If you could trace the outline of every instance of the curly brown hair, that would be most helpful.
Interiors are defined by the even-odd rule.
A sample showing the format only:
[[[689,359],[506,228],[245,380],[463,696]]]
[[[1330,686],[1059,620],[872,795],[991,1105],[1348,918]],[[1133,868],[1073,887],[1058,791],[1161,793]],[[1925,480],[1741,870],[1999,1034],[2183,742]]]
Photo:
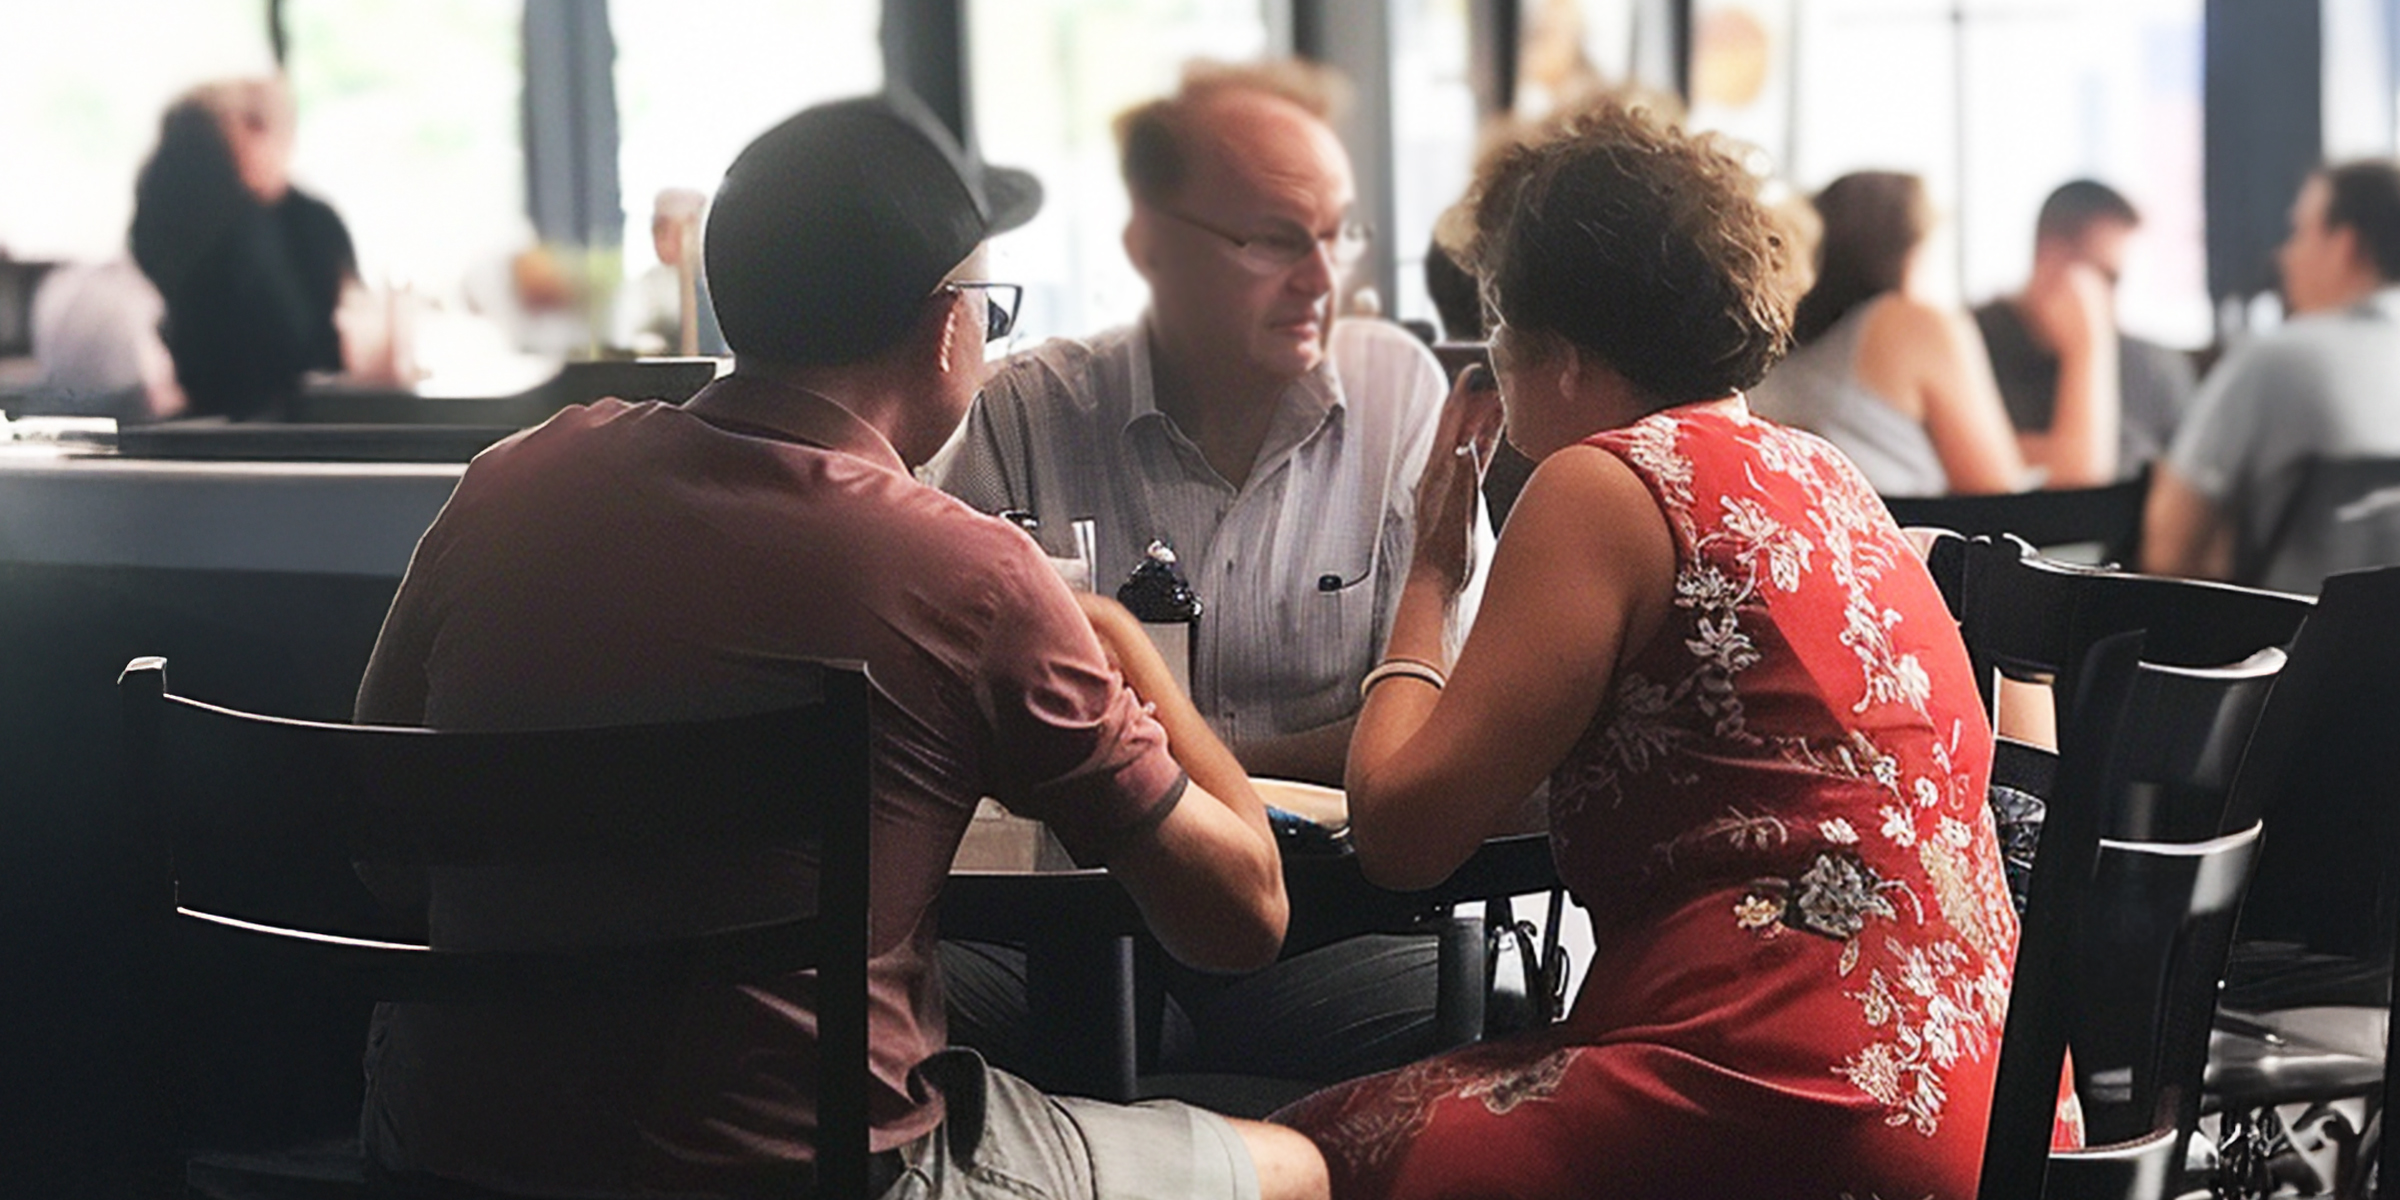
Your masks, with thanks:
[[[1611,102],[1571,115],[1544,135],[1499,149],[1487,160],[1466,200],[1474,221],[1466,255],[1483,279],[1487,305],[1517,331],[1553,333],[1607,363],[1659,407],[1720,397],[1755,385],[1791,343],[1790,239],[1759,198],[1761,181],[1721,137],[1676,130],[1641,108]]]

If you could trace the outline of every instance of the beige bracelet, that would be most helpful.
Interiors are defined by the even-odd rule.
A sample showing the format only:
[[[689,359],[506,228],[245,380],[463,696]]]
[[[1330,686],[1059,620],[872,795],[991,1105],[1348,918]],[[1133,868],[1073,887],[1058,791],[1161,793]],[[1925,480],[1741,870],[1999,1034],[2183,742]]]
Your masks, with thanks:
[[[1363,701],[1374,686],[1386,680],[1397,677],[1411,678],[1429,684],[1437,691],[1445,688],[1447,680],[1443,670],[1431,663],[1411,658],[1396,657],[1387,659],[1369,671],[1360,684],[1360,694]]]

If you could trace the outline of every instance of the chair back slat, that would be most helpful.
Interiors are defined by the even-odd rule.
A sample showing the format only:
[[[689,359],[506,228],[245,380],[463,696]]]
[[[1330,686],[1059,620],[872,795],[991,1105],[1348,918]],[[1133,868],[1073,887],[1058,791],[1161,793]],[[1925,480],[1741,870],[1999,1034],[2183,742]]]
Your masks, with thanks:
[[[2160,664],[2203,666],[2235,661],[2262,647],[2288,644],[2313,606],[2310,598],[2225,584],[2140,575],[2045,560],[2020,538],[1976,538],[1965,547],[1962,574],[1961,632],[1992,712],[1995,674],[2024,679],[2047,677],[2052,680],[2062,726],[2073,719],[2074,676],[2092,646],[2108,636],[2138,629],[2147,632],[2144,657]]]
[[[864,1195],[868,1161],[867,969],[870,941],[870,689],[857,664],[812,663],[794,678],[797,704],[785,710],[713,720],[572,730],[467,733],[294,721],[216,707],[167,693],[162,658],[133,661],[119,680],[139,833],[131,852],[146,864],[149,948],[164,970],[233,971],[313,993],[426,1003],[503,1003],[768,980],[815,968],[820,1077],[817,1081],[819,1194]],[[562,863],[636,864],[709,851],[738,854],[785,847],[817,865],[813,909],[761,921],[552,948],[458,949],[342,934],[340,913],[258,914],[214,909],[191,884],[231,842],[330,856],[335,866],[541,868]],[[164,1063],[171,1058],[173,1013],[141,1034]],[[177,991],[171,974],[161,986],[162,1001]]]
[[[2103,561],[2122,563],[2137,561],[2148,484],[2146,471],[2137,478],[2099,487],[2068,489],[2041,489],[2012,493],[1926,497],[1886,497],[1883,502],[1899,525],[1943,528],[1968,537],[2017,537],[2039,548],[2097,544]]]

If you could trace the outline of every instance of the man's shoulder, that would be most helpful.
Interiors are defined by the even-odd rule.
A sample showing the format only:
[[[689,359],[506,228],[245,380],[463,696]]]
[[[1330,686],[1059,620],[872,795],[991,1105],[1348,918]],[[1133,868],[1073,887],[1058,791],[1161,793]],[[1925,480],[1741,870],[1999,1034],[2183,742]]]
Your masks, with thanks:
[[[1094,412],[1120,399],[1131,390],[1138,328],[1120,327],[1087,337],[1055,337],[1011,356],[997,366],[981,392],[987,404],[1015,408],[1036,419]]]
[[[1442,368],[1428,346],[1399,325],[1379,319],[1346,319],[1334,323],[1327,356],[1348,400],[1355,404],[1363,399],[1373,409],[1395,411],[1411,420],[1437,408],[1448,390]]]
[[[2297,381],[2317,378],[2329,372],[2340,374],[2363,357],[2383,358],[2400,352],[2400,322],[2348,311],[2301,316],[2234,347],[2210,375],[2211,382],[2223,375],[2228,384],[2254,388],[2286,387]]]

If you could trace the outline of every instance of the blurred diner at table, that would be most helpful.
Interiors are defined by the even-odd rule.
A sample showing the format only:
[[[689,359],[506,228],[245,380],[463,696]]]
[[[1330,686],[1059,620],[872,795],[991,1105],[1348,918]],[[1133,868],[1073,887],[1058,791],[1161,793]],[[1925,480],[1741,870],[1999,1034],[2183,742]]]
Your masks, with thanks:
[[[1751,393],[1759,414],[1822,434],[1853,459],[1880,495],[1909,496],[2015,491],[2041,483],[2077,485],[2114,478],[2117,436],[2114,340],[2101,337],[2106,298],[2086,288],[2067,291],[2059,321],[2045,324],[2062,348],[2061,384],[2048,434],[2021,453],[1975,327],[1965,314],[1928,298],[1922,281],[1925,248],[1937,217],[1921,179],[1901,172],[1865,171],[1841,176],[1814,196],[1821,227],[1814,283],[1795,308],[1793,352]]]
[[[1776,285],[1788,247],[1757,197],[1759,181],[1717,142],[1670,129],[1644,112],[1608,107],[1489,163],[1474,192],[1474,262],[1495,315],[1496,380],[1474,372],[1452,391],[1421,483],[1417,543],[1381,664],[1369,675],[1347,775],[1353,843],[1368,877],[1392,888],[1420,887],[1453,871],[1522,794],[1550,779],[1550,837],[1561,877],[1593,915],[1598,955],[1565,1022],[1329,1089],[1277,1114],[1321,1145],[1339,1197],[1864,1195],[1966,1197],[1974,1191],[2017,930],[1984,797],[1991,743],[1957,628],[1921,563],[1855,466],[1823,440],[1753,417],[1742,396],[1784,352],[1792,320]],[[1443,622],[1470,573],[1476,471],[1505,409],[1507,437],[1540,462],[1501,539],[1479,622],[1453,663]]]
[[[2151,571],[2313,592],[2327,572],[2389,563],[2396,547],[2388,533],[2378,542],[2373,531],[2391,529],[2391,495],[2368,490],[2321,509],[2302,505],[2307,473],[2318,461],[2400,456],[2400,405],[2392,390],[2400,371],[2400,165],[2388,158],[2328,164],[2307,175],[2289,209],[2289,233],[2275,257],[2292,321],[2233,349],[2208,376],[2153,479],[2145,517],[2142,564]],[[2348,548],[2335,542],[2345,524],[2362,537]]]
[[[245,418],[272,414],[298,391],[305,373],[365,367],[336,324],[336,310],[359,285],[356,255],[347,228],[332,206],[292,185],[290,173],[294,118],[290,93],[279,77],[225,81],[201,86],[180,99],[162,117],[157,145],[139,175],[130,241],[133,256],[165,299],[164,337],[190,414]]]
[[[2185,354],[2118,329],[2114,298],[2141,215],[2119,191],[2088,178],[2059,185],[2044,201],[2036,219],[2032,268],[2022,288],[1974,308],[1973,315],[1991,361],[1995,382],[2029,461],[2049,464],[2049,486],[2087,486],[2109,481],[2098,461],[2062,462],[2049,453],[2046,443],[2060,405],[2106,404],[2112,388],[2120,416],[2114,477],[2132,479],[2163,452],[2192,396],[2194,369]]]

